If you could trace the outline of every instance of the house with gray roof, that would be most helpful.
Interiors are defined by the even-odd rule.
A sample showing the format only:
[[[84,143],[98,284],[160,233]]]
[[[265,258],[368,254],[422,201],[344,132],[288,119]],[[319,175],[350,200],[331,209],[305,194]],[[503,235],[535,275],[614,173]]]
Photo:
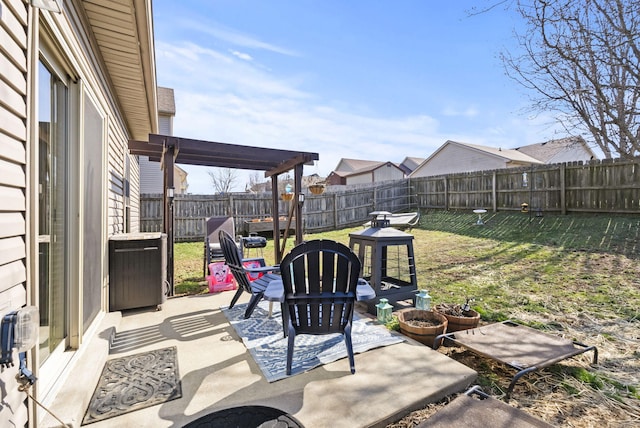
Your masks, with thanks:
[[[401,179],[405,178],[404,170],[398,165],[392,162],[386,161],[377,161],[354,159],[343,158],[339,162],[336,168],[331,172],[327,178],[326,183],[330,185],[341,185],[362,184]]]
[[[505,149],[459,142],[448,140],[412,172],[409,177],[413,178],[431,176],[455,173],[528,166],[535,164],[542,164],[543,162],[517,150],[511,149]]]
[[[515,148],[515,150],[532,157],[546,164],[581,161],[585,162],[592,160],[597,159],[596,155],[581,136],[571,136],[566,138],[550,140],[548,141]]]

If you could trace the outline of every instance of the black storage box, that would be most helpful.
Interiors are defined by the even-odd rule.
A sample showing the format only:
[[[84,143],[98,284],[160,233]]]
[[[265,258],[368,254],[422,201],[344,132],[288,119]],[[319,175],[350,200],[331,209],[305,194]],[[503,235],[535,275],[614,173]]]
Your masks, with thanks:
[[[109,311],[156,306],[158,310],[166,300],[168,292],[168,286],[166,280],[166,234],[158,233],[129,233],[112,236],[109,241]]]

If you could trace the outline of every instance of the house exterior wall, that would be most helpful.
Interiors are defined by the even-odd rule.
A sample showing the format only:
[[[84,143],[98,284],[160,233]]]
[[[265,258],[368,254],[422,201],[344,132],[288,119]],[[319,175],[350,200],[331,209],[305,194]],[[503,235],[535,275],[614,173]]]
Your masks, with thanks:
[[[79,1],[59,2],[64,10],[59,15],[33,8],[26,0],[0,0],[0,177],[0,316],[26,305],[39,306],[39,293],[38,220],[40,212],[38,195],[39,141],[37,68],[43,48],[67,74],[69,105],[64,109],[68,117],[69,139],[64,141],[69,154],[69,166],[65,189],[68,201],[66,238],[69,250],[65,263],[68,275],[68,331],[61,347],[51,351],[45,362],[37,346],[28,352],[28,365],[39,380],[30,392],[46,404],[54,400],[56,379],[67,376],[74,360],[60,354],[73,355],[89,338],[85,333],[101,319],[107,309],[108,263],[108,236],[128,230],[139,231],[139,171],[137,158],[128,154],[129,131],[98,54],[93,49]],[[17,389],[17,357],[15,367],[0,369],[0,426],[38,426],[37,417],[31,400]],[[90,127],[84,127],[88,103],[101,125],[92,137],[91,146],[86,139]],[[86,173],[85,162],[96,148],[100,152],[93,159],[99,161],[93,184],[85,182]],[[88,258],[83,252],[92,241],[97,258]],[[87,284],[88,268],[98,274],[94,282]],[[97,206],[89,218],[88,203],[97,200]],[[86,318],[87,301],[96,311]],[[85,300],[90,292],[97,301]],[[98,227],[86,232],[92,224]]]
[[[587,161],[592,160],[593,154],[588,151],[583,144],[572,144],[557,153],[552,157],[545,162],[549,164],[569,162],[582,161]]]
[[[370,170],[358,174],[348,175],[345,178],[345,183],[339,183],[348,185],[359,184],[363,184],[379,182],[391,180],[396,180],[405,178],[404,173],[401,169],[392,163],[388,162]]]
[[[405,178],[404,176],[404,172],[393,164],[392,163],[388,163],[373,170],[373,182],[376,182],[392,180],[397,180]]]
[[[452,145],[447,145],[417,168],[412,172],[411,177],[422,177],[446,174],[451,173],[506,168],[508,166],[505,159],[501,159],[464,146]]]
[[[352,175],[345,177],[346,184],[348,185],[363,184],[370,183],[374,182],[373,175],[372,171],[356,175]]]
[[[163,173],[160,167],[160,162],[150,161],[148,156],[139,156],[140,178],[140,190],[142,194],[158,194],[163,193]]]
[[[26,4],[19,0],[1,0],[0,27],[0,106],[0,199],[2,203],[0,207],[0,317],[27,304],[27,201],[26,197],[27,177],[27,106],[28,10]],[[28,420],[28,410],[25,393],[18,391],[15,378],[18,371],[17,364],[13,367],[0,369],[0,376],[0,426],[25,426]]]
[[[160,163],[152,161],[146,156],[139,156],[140,182],[140,194],[158,194],[163,193],[164,174],[160,168]],[[174,174],[175,194],[182,194],[186,193],[188,188],[187,177],[187,173],[176,165],[174,168]],[[173,115],[159,115],[159,133],[162,135],[173,135]]]

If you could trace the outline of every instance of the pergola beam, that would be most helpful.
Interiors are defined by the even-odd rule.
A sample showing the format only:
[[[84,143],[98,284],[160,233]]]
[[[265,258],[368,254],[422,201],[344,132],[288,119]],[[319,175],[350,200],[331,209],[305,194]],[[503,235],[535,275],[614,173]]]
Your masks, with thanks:
[[[265,177],[272,177],[272,205],[274,252],[276,263],[282,261],[286,236],[280,249],[278,200],[278,175],[294,169],[294,198],[291,212],[295,215],[296,244],[302,243],[302,220],[301,185],[303,165],[311,165],[320,158],[317,153],[283,150],[260,147],[246,146],[154,134],[149,134],[149,141],[129,140],[130,154],[146,156],[151,160],[161,162],[164,173],[164,213],[163,232],[167,234],[168,245],[167,254],[167,278],[173,295],[174,282],[173,271],[173,198],[169,197],[168,189],[174,187],[173,164],[182,164],[240,169],[265,171]]]

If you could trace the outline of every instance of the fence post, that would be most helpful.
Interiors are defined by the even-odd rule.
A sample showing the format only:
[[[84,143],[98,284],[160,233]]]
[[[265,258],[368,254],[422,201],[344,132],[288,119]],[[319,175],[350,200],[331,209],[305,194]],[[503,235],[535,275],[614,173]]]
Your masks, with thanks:
[[[372,212],[376,211],[377,203],[377,185],[374,185],[372,189],[373,193],[373,206],[370,212]]]
[[[560,166],[560,196],[561,214],[566,216],[566,163],[562,163]]]
[[[337,197],[337,193],[333,193],[333,212],[334,228],[336,228],[337,230],[338,224],[338,216]]]
[[[497,212],[497,179],[496,172],[494,169],[492,176],[492,210],[494,213]]]
[[[449,209],[449,199],[448,182],[448,178],[446,175],[444,178],[444,196],[445,200],[444,203],[444,207],[445,211],[448,211]]]

